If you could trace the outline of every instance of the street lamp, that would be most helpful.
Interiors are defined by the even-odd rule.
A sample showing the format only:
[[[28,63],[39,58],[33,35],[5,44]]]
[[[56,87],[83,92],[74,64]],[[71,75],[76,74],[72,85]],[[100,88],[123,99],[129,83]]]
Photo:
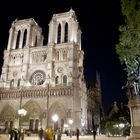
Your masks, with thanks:
[[[21,117],[25,116],[27,113],[27,112],[24,108],[20,108],[18,111],[19,119],[19,133],[20,131],[19,135],[19,139],[20,139],[21,133]]]
[[[27,111],[23,108],[22,108],[18,110],[18,115],[21,116],[25,116],[27,113]]]
[[[23,86],[21,87],[20,98],[20,102],[18,111],[19,121],[19,138],[20,140],[21,132],[21,117],[25,116],[27,113],[27,111],[23,108],[22,107],[22,100],[23,90]]]
[[[52,119],[54,123],[54,131],[55,129],[55,124],[58,120],[59,118],[57,114],[54,114],[52,117]]]
[[[73,120],[71,119],[69,119],[70,129],[70,137],[72,137],[71,126],[73,124]]]
[[[85,122],[83,120],[81,123],[82,129],[81,134],[84,135],[84,130]]]

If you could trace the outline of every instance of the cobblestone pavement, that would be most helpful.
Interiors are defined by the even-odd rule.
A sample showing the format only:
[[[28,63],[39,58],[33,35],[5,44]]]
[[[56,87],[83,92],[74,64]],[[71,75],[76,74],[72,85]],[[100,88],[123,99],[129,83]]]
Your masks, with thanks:
[[[96,136],[96,140],[127,140],[127,138],[125,137],[112,137],[100,136]],[[24,140],[39,140],[38,136],[25,136]],[[81,136],[80,135],[79,140],[93,140],[93,136]],[[67,136],[68,137],[62,137],[61,140],[76,140],[76,137],[74,136],[71,138]],[[9,140],[9,137],[6,135],[0,135],[0,140]]]

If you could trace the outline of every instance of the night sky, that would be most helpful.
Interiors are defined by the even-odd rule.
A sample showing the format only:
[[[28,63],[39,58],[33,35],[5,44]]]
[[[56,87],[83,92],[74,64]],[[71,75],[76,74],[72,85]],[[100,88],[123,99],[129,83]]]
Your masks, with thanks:
[[[104,109],[108,109],[111,104],[115,101],[119,103],[123,102],[126,103],[128,102],[125,92],[120,88],[126,84],[126,74],[120,62],[116,53],[115,46],[118,42],[119,38],[119,33],[118,29],[119,25],[123,23],[123,18],[121,14],[120,0],[107,0],[109,1],[101,0],[95,0],[97,1],[91,0],[48,0],[44,2],[38,1],[33,3],[28,6],[26,1],[20,3],[16,3],[16,7],[12,2],[11,8],[7,10],[11,16],[1,15],[6,13],[1,10],[0,23],[0,67],[2,67],[3,61],[3,50],[7,48],[7,45],[9,33],[8,33],[12,23],[16,18],[20,19],[29,18],[34,18],[38,24],[42,27],[44,36],[44,44],[47,44],[48,34],[48,25],[50,20],[54,13],[58,13],[65,12],[69,11],[71,7],[75,11],[81,28],[82,34],[82,48],[85,53],[84,68],[85,80],[95,80],[96,71],[100,72],[102,91],[102,101]]]

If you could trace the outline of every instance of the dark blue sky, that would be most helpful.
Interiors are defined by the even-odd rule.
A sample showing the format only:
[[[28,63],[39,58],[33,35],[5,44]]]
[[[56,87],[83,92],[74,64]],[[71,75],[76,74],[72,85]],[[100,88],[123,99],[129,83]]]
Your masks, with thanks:
[[[17,18],[19,19],[28,18],[34,18],[37,22],[42,28],[44,33],[45,39],[45,43],[47,43],[48,35],[48,24],[53,14],[68,11],[71,7],[75,10],[82,32],[82,48],[85,52],[84,71],[86,80],[95,80],[95,72],[97,71],[100,73],[102,90],[102,100],[104,108],[108,108],[114,101],[127,103],[127,98],[124,92],[121,88],[126,82],[126,76],[122,66],[119,61],[118,57],[116,53],[115,46],[118,42],[119,38],[118,26],[124,22],[121,15],[120,2],[119,0],[107,0],[109,1],[101,0],[95,0],[97,1],[89,0],[49,0],[44,3],[39,1],[28,6],[26,1],[17,4],[17,6],[12,6],[15,4],[12,4],[10,9],[8,10],[10,15],[14,16],[7,16],[2,15],[3,11],[1,11],[0,22],[0,56],[1,60],[0,63],[0,68],[2,65],[3,51],[7,46],[8,35],[8,31],[11,25],[11,22]]]

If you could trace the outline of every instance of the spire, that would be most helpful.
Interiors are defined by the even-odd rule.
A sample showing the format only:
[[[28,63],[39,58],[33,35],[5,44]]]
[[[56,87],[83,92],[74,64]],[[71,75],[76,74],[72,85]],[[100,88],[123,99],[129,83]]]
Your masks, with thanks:
[[[101,84],[100,79],[100,75],[98,71],[96,71],[96,86],[95,84],[96,88],[99,88],[97,89],[101,90]]]
[[[72,6],[69,11],[70,12],[74,12],[74,9],[73,11]]]
[[[119,108],[118,109],[117,103],[118,102],[114,101],[113,108],[114,112],[118,112]]]

